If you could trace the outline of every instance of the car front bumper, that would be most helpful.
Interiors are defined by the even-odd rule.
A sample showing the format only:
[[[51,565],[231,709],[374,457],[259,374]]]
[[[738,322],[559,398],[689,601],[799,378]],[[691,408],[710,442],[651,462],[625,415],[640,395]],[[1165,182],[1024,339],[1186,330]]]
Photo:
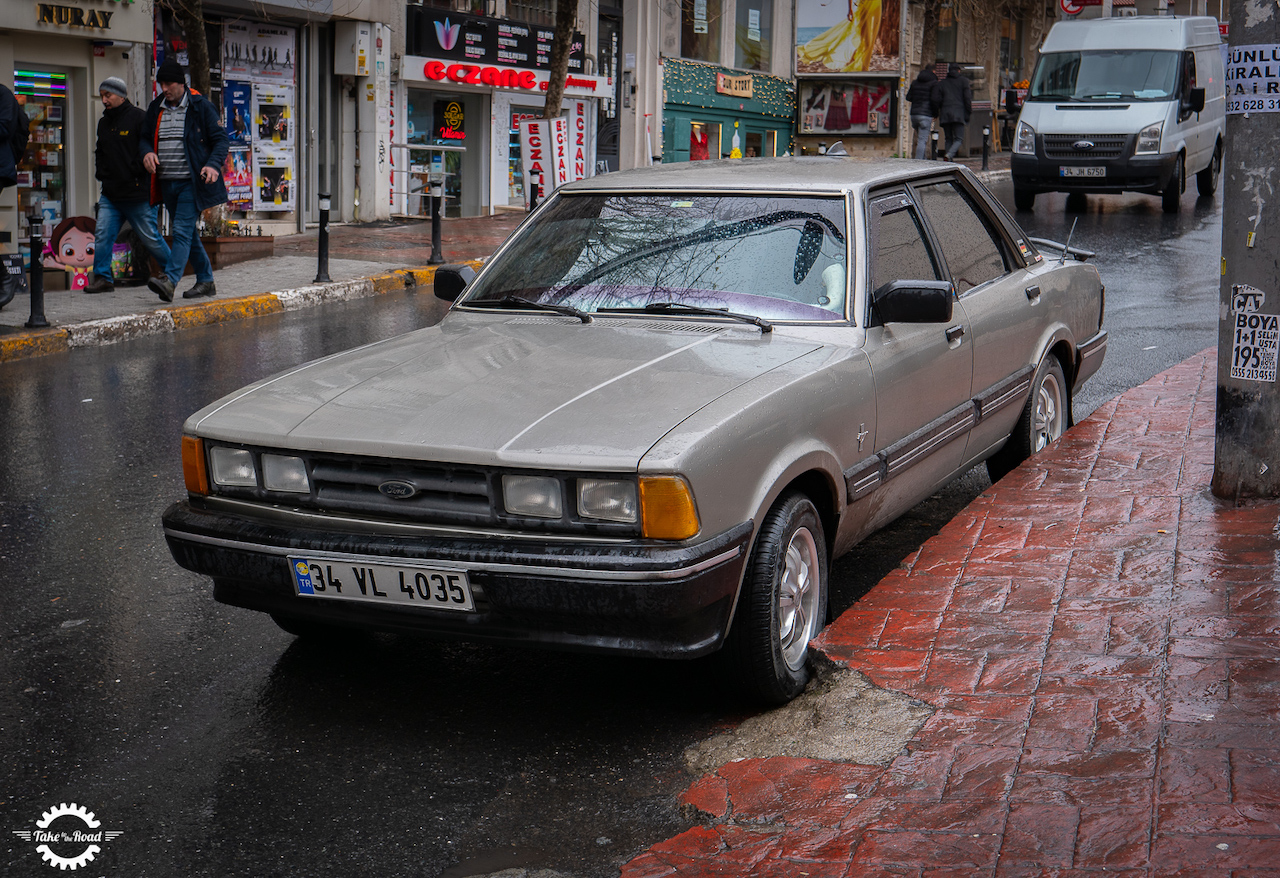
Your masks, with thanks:
[[[1015,154],[1011,156],[1011,177],[1016,188],[1030,193],[1053,192],[1076,192],[1100,194],[1130,192],[1157,194],[1163,191],[1173,175],[1178,159],[1178,154],[1156,155],[1123,155],[1115,158],[1051,157],[1044,154],[1043,146],[1038,144],[1036,156]],[[1063,176],[1063,168],[1102,167],[1105,172],[1103,176]]]
[[[716,650],[724,640],[746,560],[753,526],[749,521],[700,542],[673,546],[642,540],[561,540],[481,534],[410,533],[340,530],[251,515],[183,500],[171,506],[163,516],[164,532],[172,555],[182,567],[214,578],[214,598],[222,603],[285,616],[306,622],[468,639],[672,658],[699,656]],[[474,612],[299,597],[288,558],[318,553],[377,559],[390,563],[441,563],[465,569],[475,595]]]

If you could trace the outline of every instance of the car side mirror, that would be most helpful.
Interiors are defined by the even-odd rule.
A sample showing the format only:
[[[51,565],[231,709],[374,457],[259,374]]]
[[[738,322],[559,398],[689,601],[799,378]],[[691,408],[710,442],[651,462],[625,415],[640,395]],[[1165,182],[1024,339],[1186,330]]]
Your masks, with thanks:
[[[1007,113],[1011,115],[1017,115],[1020,109],[1018,101],[1018,96],[1016,90],[1012,89],[1007,89],[1005,93],[1005,108]]]
[[[468,265],[442,265],[437,268],[433,283],[434,294],[437,298],[454,303],[476,276],[476,272]]]
[[[1204,110],[1206,98],[1206,89],[1202,88],[1192,88],[1189,92],[1189,107],[1192,112],[1199,113]]]
[[[885,284],[873,294],[873,308],[882,323],[942,323],[951,320],[955,295],[953,285],[950,281],[930,280],[896,280]]]

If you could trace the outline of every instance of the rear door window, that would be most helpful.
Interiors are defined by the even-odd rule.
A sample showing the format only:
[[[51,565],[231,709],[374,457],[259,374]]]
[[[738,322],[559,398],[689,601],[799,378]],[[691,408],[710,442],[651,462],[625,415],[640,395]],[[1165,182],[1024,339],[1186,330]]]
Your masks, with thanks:
[[[958,293],[962,295],[971,289],[1003,276],[1014,264],[985,214],[954,180],[915,186],[915,193],[934,236],[937,241]]]

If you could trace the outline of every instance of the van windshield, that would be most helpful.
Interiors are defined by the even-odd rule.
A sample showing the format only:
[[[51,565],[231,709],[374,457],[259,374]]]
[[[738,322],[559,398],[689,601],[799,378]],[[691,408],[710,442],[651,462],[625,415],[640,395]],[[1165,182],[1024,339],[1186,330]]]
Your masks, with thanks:
[[[1042,55],[1036,68],[1028,96],[1028,100],[1055,101],[1069,100],[1082,101],[1127,100],[1132,101],[1170,101],[1178,92],[1179,52],[1164,50],[1107,50],[1103,51],[1061,52]]]

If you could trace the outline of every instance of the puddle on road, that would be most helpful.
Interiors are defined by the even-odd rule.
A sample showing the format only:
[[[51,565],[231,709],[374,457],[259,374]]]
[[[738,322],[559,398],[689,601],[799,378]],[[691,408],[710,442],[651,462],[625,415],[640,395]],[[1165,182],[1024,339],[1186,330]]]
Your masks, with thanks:
[[[686,768],[698,775],[710,773],[735,760],[784,756],[839,762],[887,766],[935,711],[934,707],[897,692],[879,688],[861,674],[834,663],[819,654],[815,656],[816,678],[803,694],[781,708],[747,719],[734,731],[713,737],[684,750]]]

